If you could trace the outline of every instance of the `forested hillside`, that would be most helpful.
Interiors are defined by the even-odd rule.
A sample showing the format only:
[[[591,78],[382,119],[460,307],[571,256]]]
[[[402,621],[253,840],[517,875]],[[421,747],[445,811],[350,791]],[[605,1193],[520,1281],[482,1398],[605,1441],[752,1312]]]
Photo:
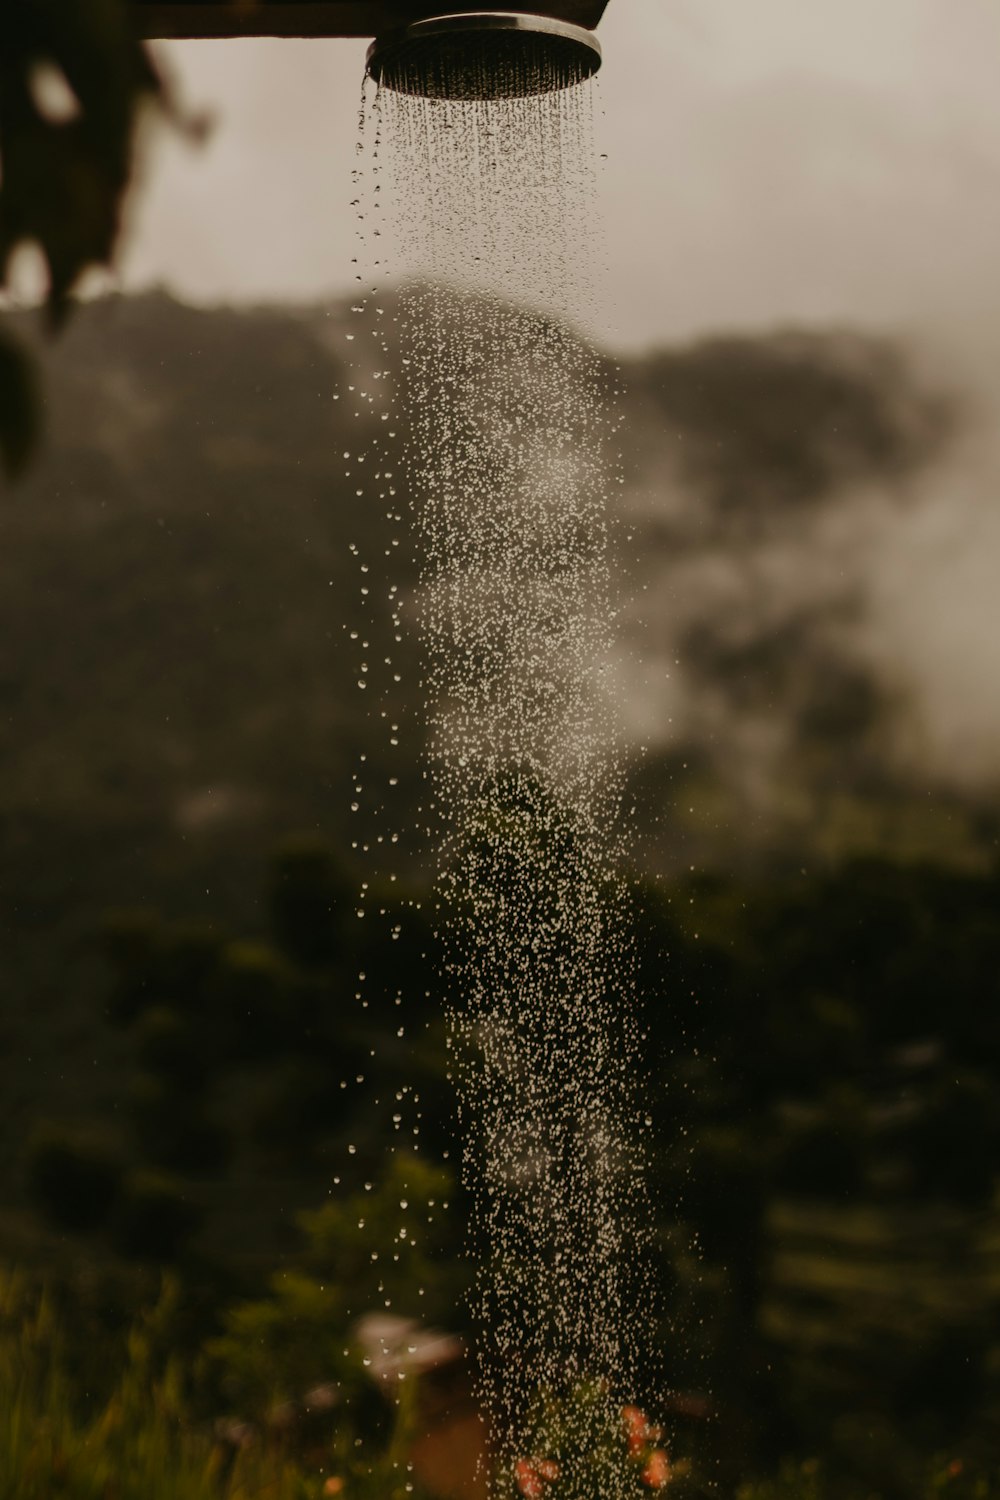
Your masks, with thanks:
[[[51,1281],[63,1301],[71,1364],[120,1328],[165,1262],[180,1276],[168,1337],[198,1371],[197,1401],[261,1424],[317,1382],[340,1380],[368,1422],[364,1377],[342,1351],[356,1316],[385,1298],[369,1252],[407,1194],[435,1229],[399,1273],[398,1310],[458,1327],[466,1272],[427,865],[417,835],[423,754],[419,646],[407,628],[418,574],[407,524],[403,423],[362,361],[348,362],[350,309],[194,310],[159,295],[86,304],[45,356],[48,446],[29,480],[0,499],[0,1099],[0,1261]],[[639,1008],[648,1048],[638,1086],[658,1130],[652,1195],[665,1298],[648,1398],[668,1392],[677,1452],[707,1456],[727,1480],[819,1452],[866,1495],[911,1497],[935,1454],[994,1455],[998,1391],[996,1011],[999,775],[961,775],[931,753],[922,725],[942,711],[892,653],[876,565],[923,507],[949,503],[948,463],[970,417],[964,397],[926,382],[897,345],[840,331],[711,340],[606,367],[624,418],[612,522],[621,599],[618,674]],[[360,848],[392,827],[401,836],[374,871],[365,922],[355,918]],[[384,664],[387,694],[358,688],[361,658]],[[377,483],[358,486],[358,455],[377,466]],[[0,1330],[20,1327],[5,1291]]]

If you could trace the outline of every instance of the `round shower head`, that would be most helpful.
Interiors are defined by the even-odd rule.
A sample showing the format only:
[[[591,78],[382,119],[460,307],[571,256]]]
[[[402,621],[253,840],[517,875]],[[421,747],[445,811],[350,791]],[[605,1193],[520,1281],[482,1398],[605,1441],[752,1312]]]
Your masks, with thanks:
[[[520,98],[566,89],[591,77],[601,65],[601,48],[593,33],[580,27],[538,15],[498,12],[484,12],[464,15],[443,15],[422,20],[376,38],[367,54],[367,71],[380,86],[397,92],[431,98],[469,101]]]

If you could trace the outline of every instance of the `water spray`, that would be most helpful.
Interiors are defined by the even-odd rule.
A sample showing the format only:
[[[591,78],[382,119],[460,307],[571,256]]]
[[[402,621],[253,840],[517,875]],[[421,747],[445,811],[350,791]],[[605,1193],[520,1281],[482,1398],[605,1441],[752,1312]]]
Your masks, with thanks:
[[[366,155],[356,171],[369,278],[354,307],[387,362],[374,376],[392,386],[419,560],[419,582],[405,608],[421,640],[426,794],[420,836],[430,842],[434,909],[469,1216],[475,1394],[487,1421],[493,1500],[540,1496],[558,1478],[562,1496],[626,1500],[664,1483],[665,1451],[649,1469],[655,1433],[634,1403],[649,1383],[654,1261],[636,1090],[643,1055],[633,988],[618,706],[607,670],[615,649],[609,508],[619,482],[607,363],[576,326],[590,293],[595,155],[591,79],[602,61],[594,31],[607,0],[540,0],[545,13],[415,1],[262,0],[256,5],[132,0],[154,35],[294,35],[371,37],[360,134]],[[378,434],[355,470],[356,495],[388,499],[396,455]],[[360,667],[367,700],[395,701],[374,652]],[[399,361],[392,367],[384,325],[387,260],[400,288],[391,320]],[[362,586],[372,622],[379,607]]]

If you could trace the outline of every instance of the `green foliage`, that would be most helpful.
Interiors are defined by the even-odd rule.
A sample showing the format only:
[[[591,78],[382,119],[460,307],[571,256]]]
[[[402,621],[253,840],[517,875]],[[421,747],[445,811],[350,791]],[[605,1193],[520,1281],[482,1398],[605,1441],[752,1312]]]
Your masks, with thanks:
[[[912,469],[937,448],[950,430],[953,414],[945,401],[908,389],[909,400],[885,399],[886,393],[906,390],[911,380],[894,348],[859,337],[824,338],[808,332],[779,333],[764,341],[737,337],[710,338],[692,348],[659,354],[651,362],[645,379],[666,421],[684,440],[681,450],[687,475],[699,485],[730,528],[753,529],[776,507],[800,508],[822,502],[839,483]]]
[[[77,1231],[95,1229],[105,1222],[119,1195],[121,1179],[121,1166],[115,1155],[100,1144],[83,1141],[74,1136],[49,1130],[37,1136],[29,1148],[26,1161],[29,1191],[48,1222],[62,1229]]]
[[[737,1492],[736,1500],[822,1500],[824,1493],[819,1465],[812,1459],[799,1464],[784,1464],[775,1478],[741,1486]]]
[[[232,1500],[317,1500],[336,1492],[348,1500],[422,1500],[409,1469],[409,1451],[416,1428],[415,1388],[407,1385],[384,1442],[358,1444],[356,1412],[348,1403],[332,1407],[327,1424],[306,1451],[294,1456],[279,1428],[195,1415],[191,1392],[174,1351],[180,1286],[165,1281],[159,1302],[133,1324],[125,1341],[96,1350],[102,1384],[74,1375],[55,1302],[30,1290],[24,1279],[0,1270],[0,1495],[10,1500]],[[838,1478],[817,1461],[783,1463],[777,1472],[726,1490],[671,1453],[662,1491],[642,1481],[642,1473],[660,1436],[644,1424],[637,1443],[627,1441],[636,1424],[597,1386],[580,1385],[566,1399],[540,1396],[532,1416],[534,1435],[526,1467],[498,1476],[498,1493],[513,1500],[532,1494],[552,1500],[593,1500],[601,1495],[662,1493],[669,1500],[714,1494],[751,1500],[999,1500],[1000,1477],[987,1466],[950,1452],[924,1465],[913,1464],[903,1491],[888,1483]],[[303,1314],[312,1329],[322,1324],[311,1287],[289,1287],[284,1304],[289,1321]],[[346,1382],[358,1380],[358,1370],[343,1365]],[[240,1347],[247,1353],[253,1330],[248,1329]]]
[[[213,1174],[221,1181],[208,1204],[210,1241],[221,1244],[220,1223],[246,1217],[234,1180],[252,1171],[258,1222],[246,1251],[269,1240],[328,1183],[331,1158],[361,1176],[377,1175],[387,1131],[404,1129],[432,1151],[448,1150],[451,1103],[436,979],[431,970],[431,932],[418,900],[380,894],[367,922],[338,937],[340,959],[331,967],[298,967],[287,952],[262,942],[232,941],[206,928],[169,923],[143,912],[118,912],[101,923],[100,950],[111,970],[108,1015],[122,1034],[116,1091],[119,1127],[125,1121],[143,1164],[197,1177]],[[319,870],[324,910],[335,878],[322,846],[295,842],[291,865],[302,877],[302,857],[313,876]],[[246,1231],[241,1227],[224,1235],[243,1252]],[[307,900],[303,931],[319,918]],[[356,994],[364,969],[363,995]]]
[[[302,838],[282,844],[272,863],[268,895],[272,926],[278,946],[294,962],[306,968],[328,966],[342,956],[345,938],[344,929],[347,912],[353,904],[351,884],[343,872],[336,867],[328,846],[319,839]]]
[[[347,1479],[344,1500],[408,1500],[413,1487],[404,1483],[409,1411],[400,1414],[387,1447],[362,1462],[347,1430],[331,1435],[310,1460],[293,1461],[281,1446],[249,1428],[235,1428],[239,1440],[234,1442],[228,1425],[215,1437],[196,1422],[178,1363],[159,1359],[160,1325],[172,1317],[170,1287],[160,1305],[133,1327],[125,1351],[104,1351],[120,1370],[108,1395],[90,1396],[70,1377],[58,1325],[49,1302],[29,1295],[22,1281],[0,1272],[0,1492],[6,1500],[152,1500],[321,1500],[331,1472]]]
[[[393,1151],[377,1189],[364,1188],[339,1202],[332,1200],[317,1210],[304,1212],[299,1220],[306,1239],[308,1263],[315,1268],[334,1268],[350,1288],[357,1312],[383,1303],[386,1297],[412,1315],[442,1310],[442,1299],[453,1299],[455,1287],[453,1257],[456,1246],[451,1200],[456,1187],[449,1171],[400,1146]]]
[[[300,1166],[321,1160],[324,1146],[332,1131],[341,1134],[349,1127],[355,1103],[346,1088],[341,1088],[328,1059],[297,1058],[284,1061],[276,1061],[257,1090],[249,1122],[254,1145],[267,1159],[294,1162]]]
[[[112,1231],[115,1245],[124,1255],[166,1265],[176,1258],[199,1225],[202,1215],[198,1205],[191,1201],[188,1191],[183,1183],[164,1174],[140,1171],[127,1175],[113,1218]]]
[[[142,1016],[136,1028],[136,1056],[139,1064],[176,1089],[181,1090],[188,1102],[204,1085],[209,1060],[204,1049],[198,1026],[175,1010],[164,1005],[150,1009]]]
[[[109,964],[112,974],[108,1007],[110,1017],[116,1024],[127,1025],[145,1008],[156,1003],[159,997],[156,975],[163,933],[161,920],[153,913],[142,910],[121,910],[107,913],[100,924],[98,946]]]
[[[423,1162],[417,1154],[400,1151],[393,1156],[382,1182],[298,1216],[305,1242],[302,1270],[283,1270],[271,1276],[266,1297],[235,1304],[223,1314],[223,1333],[205,1347],[224,1390],[245,1411],[260,1414],[324,1381],[357,1388],[361,1365],[352,1345],[352,1326],[360,1315],[385,1306],[407,1316],[430,1317],[456,1294],[454,1267],[442,1253],[451,1237],[448,1208],[452,1185],[448,1174]]]
[[[208,1115],[204,1099],[199,1092],[189,1093],[175,1080],[156,1075],[139,1073],[133,1078],[126,1096],[126,1108],[134,1128],[136,1139],[145,1159],[156,1166],[200,1176],[219,1172],[227,1163],[231,1154],[231,1142],[225,1130]]]
[[[280,1044],[284,1030],[288,974],[280,956],[267,945],[237,942],[227,946],[222,955],[215,986],[214,1000],[220,1021],[225,1025],[232,1043],[242,1055],[253,1057],[268,1053]]]
[[[160,930],[156,947],[156,991],[168,1005],[173,1004],[179,1012],[200,1019],[217,976],[222,946],[222,940],[212,928],[188,923],[177,923]]]
[[[206,1355],[215,1367],[227,1398],[243,1413],[259,1417],[281,1403],[291,1401],[320,1383],[342,1383],[348,1370],[346,1286],[332,1281],[323,1282],[300,1272],[284,1271],[273,1274],[265,1297],[236,1305],[225,1313],[223,1333],[206,1344]]]
[[[774,1468],[783,1453],[819,1453],[838,1483],[865,1476],[894,1497],[915,1492],[917,1465],[970,1433],[986,1447],[1000,1409],[1000,1349],[993,1331],[997,1292],[996,1111],[992,1064],[996,1008],[985,1003],[982,976],[1000,971],[996,926],[997,877],[867,861],[838,871],[785,880],[691,879],[636,892],[638,1016],[647,1041],[638,1101],[657,1122],[651,1179],[656,1245],[666,1288],[662,1321],[648,1332],[659,1363],[644,1389],[678,1392],[677,1451],[717,1463],[722,1485]],[[118,1027],[113,1117],[131,1126],[143,1169],[166,1166],[183,1174],[171,1203],[183,1216],[176,1232],[158,1195],[126,1232],[116,1212],[109,1239],[87,1241],[88,1255],[127,1251],[135,1272],[175,1255],[205,1278],[197,1321],[212,1343],[207,1384],[252,1417],[327,1383],[361,1403],[365,1385],[350,1349],[357,1317],[384,1309],[454,1328],[465,1282],[463,1202],[421,1153],[451,1106],[436,1008],[433,939],[422,909],[401,896],[377,893],[365,922],[346,927],[338,960],[299,966],[287,951],[149,918],[119,919],[107,929]],[[223,1132],[212,1186],[194,1182],[212,1156],[210,1127]],[[483,848],[510,847],[514,820],[484,832]],[[207,1217],[194,1241],[183,1218],[195,1202]],[[287,1233],[301,1214],[298,1245]],[[344,1184],[323,1200],[335,1173]]]
[[[983,1069],[958,1066],[933,1082],[923,1108],[911,1124],[906,1143],[914,1163],[915,1188],[923,1195],[978,1206],[988,1201],[996,1178],[996,1164],[1000,1155],[1000,1109],[995,1080]]]
[[[889,1500],[895,1491],[879,1487],[876,1491],[861,1481],[845,1485],[829,1475],[821,1462],[812,1459],[801,1462],[785,1462],[775,1476],[739,1485],[734,1500]],[[987,1472],[956,1457],[938,1459],[930,1469],[915,1475],[906,1491],[906,1500],[994,1500],[1000,1490],[1000,1474]]]
[[[814,1198],[819,1191],[826,1197],[848,1197],[859,1192],[863,1185],[869,1132],[866,1125],[864,1099],[854,1090],[848,1088],[829,1092],[815,1107],[787,1111],[775,1182],[784,1191]]]

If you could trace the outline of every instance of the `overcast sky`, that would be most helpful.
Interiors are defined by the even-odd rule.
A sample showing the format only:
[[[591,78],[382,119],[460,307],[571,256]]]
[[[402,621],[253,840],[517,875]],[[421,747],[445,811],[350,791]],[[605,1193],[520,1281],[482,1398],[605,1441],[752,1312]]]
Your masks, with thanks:
[[[715,328],[806,321],[975,329],[994,319],[1000,248],[1000,6],[993,0],[668,0],[611,0],[600,34],[604,44],[601,209],[607,226],[610,300],[598,331],[611,343],[633,347]],[[196,301],[305,300],[339,294],[348,288],[353,227],[349,204],[364,51],[358,42],[247,42],[159,44],[183,98],[216,116],[211,142],[199,151],[165,137],[152,150],[121,273],[128,288],[160,283]]]

